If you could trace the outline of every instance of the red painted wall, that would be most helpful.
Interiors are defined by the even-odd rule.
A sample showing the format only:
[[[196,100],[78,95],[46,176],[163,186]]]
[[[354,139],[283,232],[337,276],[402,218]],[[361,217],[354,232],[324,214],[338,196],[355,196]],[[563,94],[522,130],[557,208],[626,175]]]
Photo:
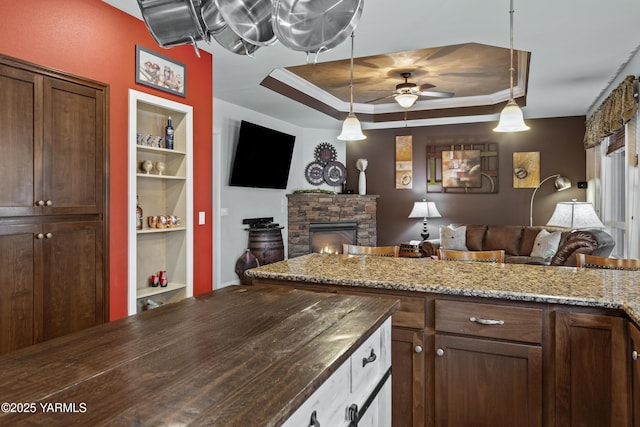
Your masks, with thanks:
[[[109,140],[110,164],[109,188],[110,194],[110,318],[113,320],[127,315],[127,216],[132,213],[127,208],[127,169],[128,89],[132,88],[194,106],[194,214],[193,223],[197,225],[197,213],[204,210],[207,218],[212,218],[212,62],[211,55],[201,51],[201,58],[197,58],[191,46],[182,46],[166,50],[159,47],[152,38],[143,22],[99,0],[60,0],[28,1],[0,0],[0,53],[44,66],[105,83],[110,85],[110,117]],[[187,97],[182,98],[135,83],[135,45],[140,45],[186,64],[187,74]],[[206,292],[212,288],[212,227],[210,223],[196,226],[194,237],[194,295]]]

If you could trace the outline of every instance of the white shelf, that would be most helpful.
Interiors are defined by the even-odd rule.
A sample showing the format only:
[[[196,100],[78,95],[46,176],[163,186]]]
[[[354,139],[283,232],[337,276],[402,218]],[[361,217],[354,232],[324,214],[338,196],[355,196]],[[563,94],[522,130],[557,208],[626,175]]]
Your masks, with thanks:
[[[140,235],[141,234],[167,233],[180,231],[184,231],[188,230],[188,228],[183,226],[179,227],[167,228],[162,229],[154,228],[147,228],[140,230],[136,230],[136,234]]]
[[[167,175],[151,174],[153,173],[148,174],[142,173],[136,173],[136,177],[141,178],[156,179],[177,180],[186,180],[187,178],[188,177],[175,176]]]
[[[128,136],[129,154],[128,192],[129,196],[128,243],[128,313],[134,314],[141,310],[142,299],[153,295],[156,302],[166,304],[193,295],[193,112],[190,106],[145,93],[129,89],[129,132]],[[174,125],[174,149],[166,149],[137,144],[137,134],[162,136],[169,115]],[[181,226],[161,229],[146,228],[148,215],[174,215],[181,218]],[[166,270],[170,281],[167,287],[148,287],[150,276],[162,270]],[[144,160],[166,163],[162,176],[154,169],[148,174],[139,168]],[[135,226],[136,195],[140,198],[145,228],[137,230]]]
[[[157,153],[168,154],[183,155],[183,156],[187,154],[186,152],[179,150],[174,150],[154,147],[142,145],[136,145],[137,150],[142,152]]]
[[[138,289],[137,295],[137,299],[145,298],[166,293],[183,289],[186,289],[187,285],[180,283],[170,283],[165,287],[150,287],[142,289]]]

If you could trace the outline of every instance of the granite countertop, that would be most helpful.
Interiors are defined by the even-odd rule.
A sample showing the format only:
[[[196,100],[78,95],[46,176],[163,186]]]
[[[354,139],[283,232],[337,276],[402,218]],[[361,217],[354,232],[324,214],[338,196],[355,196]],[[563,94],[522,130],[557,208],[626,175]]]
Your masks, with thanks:
[[[593,269],[579,269],[572,267],[558,267],[531,265],[464,262],[424,259],[344,255],[311,254],[247,270],[247,275],[251,277],[282,280],[295,280],[304,282],[401,290],[551,303],[622,309],[636,322],[640,324],[640,271]]]

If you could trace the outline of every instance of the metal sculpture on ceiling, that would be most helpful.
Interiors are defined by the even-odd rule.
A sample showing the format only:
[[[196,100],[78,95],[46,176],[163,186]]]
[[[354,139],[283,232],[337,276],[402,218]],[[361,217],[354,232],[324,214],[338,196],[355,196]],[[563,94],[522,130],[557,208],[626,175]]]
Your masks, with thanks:
[[[200,41],[210,42],[212,38],[226,49],[235,54],[252,56],[258,48],[271,45],[279,41],[285,46],[290,49],[307,53],[307,60],[311,54],[315,54],[315,59],[322,52],[329,50],[346,40],[355,29],[361,16],[364,0],[314,0],[312,9],[309,3],[291,0],[137,0],[145,23],[157,43],[164,48],[185,44],[192,44],[198,57],[199,53],[196,43]]]

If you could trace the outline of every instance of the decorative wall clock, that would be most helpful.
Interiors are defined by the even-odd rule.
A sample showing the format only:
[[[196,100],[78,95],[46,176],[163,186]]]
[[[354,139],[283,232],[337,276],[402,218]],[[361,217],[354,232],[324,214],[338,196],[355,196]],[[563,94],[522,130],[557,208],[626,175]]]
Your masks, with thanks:
[[[324,181],[329,185],[334,186],[338,186],[346,181],[346,168],[341,162],[337,161],[331,161],[325,165],[323,172]]]
[[[308,164],[305,169],[305,177],[307,181],[312,185],[321,185],[324,181],[324,164],[319,162],[315,161]]]
[[[314,152],[315,160],[325,165],[330,162],[337,161],[337,152],[335,148],[331,143],[324,142],[317,145]]]

